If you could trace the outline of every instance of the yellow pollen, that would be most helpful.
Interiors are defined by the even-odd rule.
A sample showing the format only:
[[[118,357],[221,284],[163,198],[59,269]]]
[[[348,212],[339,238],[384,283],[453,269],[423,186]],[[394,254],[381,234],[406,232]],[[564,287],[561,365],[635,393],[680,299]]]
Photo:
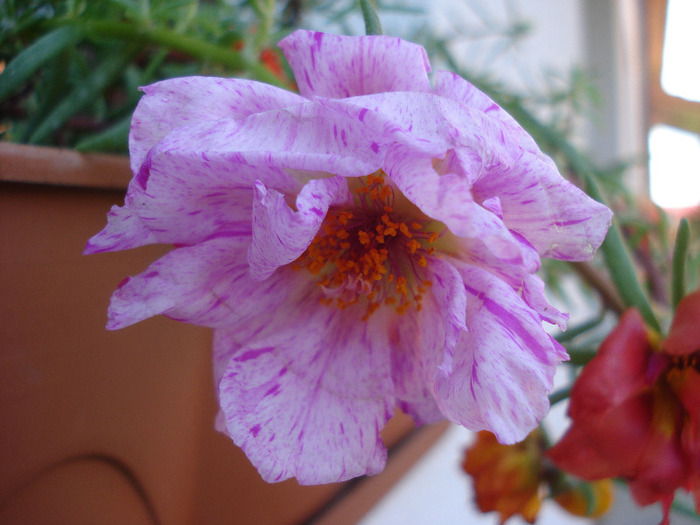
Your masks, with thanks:
[[[433,244],[440,235],[436,232],[426,232],[424,223],[414,221],[407,221],[396,213],[394,188],[384,182],[384,175],[381,171],[374,174],[359,178],[360,185],[354,189],[356,207],[351,210],[336,208],[329,209],[322,228],[304,253],[292,266],[297,269],[306,268],[313,274],[319,276],[317,283],[325,291],[320,304],[344,309],[361,301],[367,306],[362,320],[366,320],[383,305],[394,308],[397,313],[404,314],[410,307],[420,312],[426,291],[432,284],[423,271],[428,265],[428,257],[435,252]]]

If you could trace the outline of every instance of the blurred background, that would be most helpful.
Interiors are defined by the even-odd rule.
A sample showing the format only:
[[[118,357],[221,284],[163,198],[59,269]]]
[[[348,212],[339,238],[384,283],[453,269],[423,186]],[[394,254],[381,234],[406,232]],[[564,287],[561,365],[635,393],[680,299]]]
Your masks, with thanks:
[[[248,77],[293,89],[293,78],[274,43],[297,27],[346,34],[364,34],[364,24],[357,2],[349,0],[105,0],[4,0],[0,4],[0,252],[0,523],[333,524],[393,525],[499,523],[496,514],[481,514],[474,504],[470,478],[460,469],[463,453],[474,437],[464,429],[443,425],[419,430],[399,414],[384,434],[392,455],[385,474],[331,487],[300,487],[293,482],[266,486],[236,447],[212,428],[216,409],[210,375],[209,332],[157,318],[113,334],[103,329],[110,292],[126,274],[140,272],[160,248],[81,258],[84,242],[101,228],[110,205],[121,204],[130,175],[125,155],[130,116],[139,97],[138,87],[164,78],[195,74]],[[434,69],[451,69],[478,85],[516,118],[575,183],[582,172],[593,173],[620,222],[646,291],[659,311],[667,304],[672,247],[679,218],[687,217],[696,233],[700,198],[700,71],[698,64],[700,4],[695,0],[384,0],[375,2],[385,33],[425,45]],[[603,264],[573,266],[551,261],[543,267],[555,304],[571,313],[571,326],[598,318],[595,329],[573,344],[584,349],[598,343],[621,308],[614,294],[607,297]],[[614,508],[600,523],[656,524],[661,516],[659,508],[636,509],[620,486]],[[590,523],[546,502],[537,523]],[[565,400],[555,406],[546,423],[555,437],[567,427]],[[699,258],[689,263],[688,289],[697,288]],[[673,523],[696,522],[692,518],[675,516]]]

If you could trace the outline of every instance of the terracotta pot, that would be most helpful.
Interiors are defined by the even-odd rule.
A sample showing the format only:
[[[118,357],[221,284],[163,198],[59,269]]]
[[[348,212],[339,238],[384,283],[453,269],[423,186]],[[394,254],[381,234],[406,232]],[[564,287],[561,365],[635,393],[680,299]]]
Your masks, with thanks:
[[[106,213],[112,204],[121,204],[130,175],[126,158],[0,143],[0,524],[147,524],[303,524],[316,515],[316,523],[355,523],[444,429],[444,425],[414,433],[412,423],[403,415],[394,418],[384,433],[390,447],[409,436],[409,444],[393,457],[385,474],[356,483],[301,487],[293,481],[266,485],[241,451],[212,428],[216,407],[213,393],[209,330],[156,317],[115,333],[105,330],[106,310],[111,292],[125,276],[138,273],[166,249],[155,247],[87,257],[80,255],[87,239],[104,227]]]

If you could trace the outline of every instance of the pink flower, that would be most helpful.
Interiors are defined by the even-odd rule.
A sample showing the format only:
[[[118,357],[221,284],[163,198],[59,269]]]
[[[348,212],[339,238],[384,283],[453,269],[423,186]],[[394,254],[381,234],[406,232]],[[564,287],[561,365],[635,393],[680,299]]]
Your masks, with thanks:
[[[547,411],[554,368],[567,354],[543,329],[542,320],[563,325],[566,317],[545,301],[542,281],[535,275],[542,256],[571,260],[590,259],[605,235],[612,214],[561,177],[552,163],[507,113],[463,79],[439,71],[431,88],[426,51],[414,44],[391,37],[345,37],[298,30],[280,43],[294,72],[300,95],[249,80],[194,77],[168,80],[147,87],[132,120],[130,147],[133,175],[124,206],[111,209],[107,228],[90,240],[86,253],[128,249],[152,243],[171,243],[177,247],[114,292],[109,312],[109,329],[118,329],[158,314],[215,328],[214,366],[221,407],[219,425],[245,452],[268,482],[294,477],[306,484],[336,481],[381,471],[387,455],[378,435],[397,405],[421,423],[447,418],[474,430],[488,429],[508,444],[523,439]]]
[[[557,445],[548,451],[551,459],[561,468],[585,479],[592,480],[608,477],[623,477],[628,481],[635,500],[642,506],[661,501],[664,509],[664,524],[668,524],[668,515],[676,489],[683,488],[691,492],[695,498],[696,508],[700,509],[700,346],[700,290],[685,297],[679,304],[667,338],[661,341],[658,335],[648,330],[637,310],[628,310],[601,346],[597,355],[583,370],[572,390],[569,414],[573,421],[572,426]]]

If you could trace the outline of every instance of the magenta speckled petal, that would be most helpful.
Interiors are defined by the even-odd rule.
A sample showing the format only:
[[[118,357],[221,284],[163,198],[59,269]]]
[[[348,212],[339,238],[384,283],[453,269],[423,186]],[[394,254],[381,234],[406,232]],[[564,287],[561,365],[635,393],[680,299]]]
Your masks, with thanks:
[[[550,304],[545,295],[545,285],[542,279],[536,275],[533,274],[526,277],[523,284],[522,296],[524,301],[536,312],[537,312],[544,321],[558,326],[561,330],[565,331],[569,315],[561,312]]]
[[[134,173],[138,172],[150,149],[176,127],[189,125],[200,122],[229,118],[240,119],[252,114],[293,105],[302,102],[303,98],[296,94],[276,87],[245,79],[229,79],[210,77],[184,77],[165,80],[147,86],[141,89],[145,94],[139,102],[132,119],[129,143],[131,166]]]
[[[485,429],[494,433],[502,443],[513,443],[523,439],[538,423],[548,410],[549,405],[547,395],[552,389],[555,366],[567,357],[565,351],[543,330],[540,319],[511,288],[486,270],[453,260],[464,280],[467,297],[466,330],[455,348],[454,358],[448,367],[444,367],[436,382],[436,398],[441,409],[448,418],[473,430]]]
[[[432,167],[431,158],[420,155],[415,155],[410,149],[397,146],[389,150],[386,159],[387,174],[405,196],[427,215],[445,224],[454,235],[467,239],[480,239],[497,258],[516,260],[518,265],[522,263],[521,249],[519,243],[496,214],[475,202],[472,196],[469,185],[465,179],[455,174],[438,175]]]
[[[372,137],[377,131],[368,128],[360,119],[352,119],[320,104],[313,102],[307,102],[292,107],[255,114],[241,120],[223,119],[213,122],[204,122],[172,131],[163,142],[168,151],[179,152],[183,157],[198,158],[203,164],[219,158],[234,164],[232,169],[238,169],[238,164],[271,168],[317,171],[346,176],[362,176],[373,172],[380,168],[382,159],[379,151],[372,147]],[[148,184],[147,177],[143,184]]]
[[[386,451],[378,434],[393,412],[394,401],[386,347],[386,332],[380,315],[366,322],[359,321],[363,311],[358,309],[340,310],[326,308],[316,302],[283,305],[282,311],[271,312],[269,319],[275,330],[264,337],[249,342],[232,356],[220,382],[219,395],[227,432],[244,451],[266,481],[275,482],[294,477],[302,484],[316,484],[346,480],[364,474],[375,474],[382,470],[386,461]],[[304,313],[304,329],[300,331],[296,317],[289,309]]]
[[[301,94],[307,97],[317,96],[339,98],[391,91],[430,91],[430,84],[427,73],[431,70],[424,47],[394,37],[374,36],[359,38],[299,30],[282,40],[278,45],[284,52],[293,71]]]
[[[330,205],[346,205],[351,202],[351,196],[348,191],[346,179],[342,176],[323,179],[316,179],[307,183],[297,197],[295,209],[292,209],[286,201],[284,195],[274,190],[269,190],[260,182],[256,184],[253,211],[253,225],[252,242],[249,249],[249,260],[251,276],[257,280],[267,279],[278,267],[291,263],[302,255],[319,230]]]
[[[305,276],[289,268],[262,283],[251,279],[245,251],[250,242],[250,235],[238,237],[220,237],[189,247],[177,248],[156,261],[145,271],[124,281],[112,296],[109,311],[108,329],[119,329],[156,315],[163,314],[174,319],[211,327],[237,327],[243,337],[244,330],[252,330],[257,321],[267,316],[280,303],[292,300],[298,296],[316,292]],[[258,301],[241,301],[241,297],[248,297],[260,293]]]
[[[464,79],[451,72],[439,71],[433,75],[434,86],[433,93],[457,102],[465,106],[483,113],[490,118],[498,122],[507,130],[518,146],[531,153],[539,156],[553,166],[551,159],[543,154],[530,135],[505,111],[486,95]]]
[[[482,178],[476,182],[473,189],[475,196],[482,199],[498,196],[502,205],[504,223],[524,236],[538,251],[541,256],[565,260],[589,260],[602,242],[612,219],[612,214],[608,208],[590,198],[578,188],[561,177],[558,172],[547,163],[525,151],[516,169]]]
[[[397,401],[401,409],[419,423],[430,423],[444,418],[435,401],[433,389],[438,369],[446,361],[451,361],[454,347],[461,333],[465,329],[466,295],[461,277],[454,267],[441,259],[432,258],[429,265],[429,277],[432,284],[430,291],[424,299],[423,308],[419,311],[410,310],[402,316],[394,316],[386,321],[392,350],[392,376],[395,384]]]

